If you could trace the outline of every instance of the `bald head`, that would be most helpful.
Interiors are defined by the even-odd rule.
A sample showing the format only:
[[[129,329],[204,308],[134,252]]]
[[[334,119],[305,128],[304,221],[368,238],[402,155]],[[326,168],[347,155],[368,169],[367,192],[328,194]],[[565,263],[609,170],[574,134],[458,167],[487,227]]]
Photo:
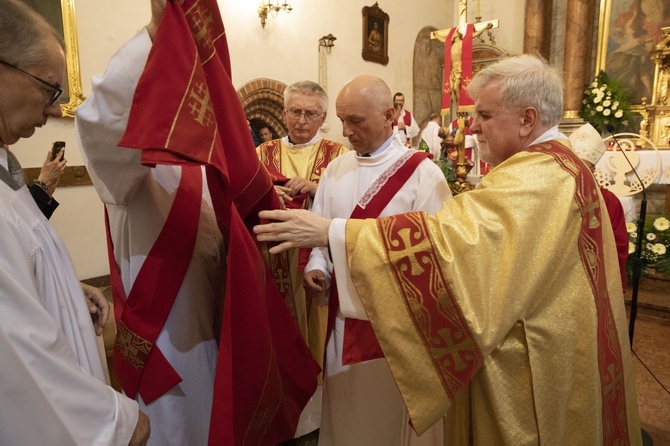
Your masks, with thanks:
[[[372,153],[384,143],[392,134],[392,125],[394,112],[392,94],[387,84],[380,78],[368,75],[362,75],[351,80],[344,86],[338,95],[336,102],[336,112],[343,125],[343,136],[347,137],[354,150],[361,154]]]

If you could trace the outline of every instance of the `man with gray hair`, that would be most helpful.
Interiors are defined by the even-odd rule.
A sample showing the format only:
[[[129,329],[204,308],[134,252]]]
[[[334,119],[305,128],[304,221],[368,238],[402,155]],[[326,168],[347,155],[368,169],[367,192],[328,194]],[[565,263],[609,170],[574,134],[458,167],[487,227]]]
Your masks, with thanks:
[[[536,57],[524,55],[503,60],[477,73],[467,89],[475,102],[475,115],[471,130],[478,140],[482,159],[494,166],[475,189],[448,201],[435,216],[416,212],[373,220],[326,219],[304,211],[262,211],[259,217],[277,222],[255,227],[259,240],[278,242],[272,252],[299,246],[329,246],[337,276],[350,276],[359,298],[339,303],[368,315],[408,410],[412,427],[419,434],[446,415],[445,444],[535,445],[540,443],[594,445],[641,445],[641,433],[616,248],[605,205],[592,174],[570,149],[568,141],[557,129],[562,113],[563,83],[555,69]]]
[[[59,99],[65,77],[65,59],[62,39],[44,19],[22,2],[15,0],[0,0],[0,136],[0,358],[0,392],[3,396],[0,412],[0,445],[67,444],[77,445],[110,444],[144,445],[149,437],[149,422],[136,403],[108,386],[107,369],[97,345],[94,328],[80,283],[63,242],[37,205],[27,188],[21,167],[8,147],[22,138],[28,138],[51,117],[61,117]]]
[[[257,147],[258,156],[272,176],[278,194],[284,198],[287,208],[300,209],[310,209],[319,181],[328,164],[335,158],[348,151],[342,144],[321,138],[317,133],[327,117],[328,96],[321,86],[315,82],[304,80],[288,86],[284,92],[284,117],[288,132],[288,136],[266,142]],[[307,298],[303,284],[303,270],[309,255],[309,250],[290,250],[282,254],[270,255],[267,251],[267,247],[263,247],[263,252],[278,288],[296,322],[316,361],[322,367],[326,332],[327,308]],[[296,436],[305,435],[319,428],[320,410],[320,386],[315,395],[304,411]]]

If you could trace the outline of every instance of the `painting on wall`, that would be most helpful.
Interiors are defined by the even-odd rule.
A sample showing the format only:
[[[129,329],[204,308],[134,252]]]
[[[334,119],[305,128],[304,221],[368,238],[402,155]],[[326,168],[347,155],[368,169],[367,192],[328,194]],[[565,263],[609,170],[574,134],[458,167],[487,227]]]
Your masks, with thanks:
[[[362,44],[362,58],[367,61],[379,63],[383,65],[387,65],[389,60],[388,55],[388,35],[389,15],[379,8],[377,1],[372,7],[367,6],[362,9],[363,21]]]
[[[74,6],[74,0],[61,0],[58,2],[49,2],[41,0],[21,0],[31,7],[46,19],[63,38],[65,45],[65,49],[67,73],[66,72],[67,82],[62,86],[63,94],[60,99],[63,116],[74,117],[77,106],[82,103],[85,98],[82,91],[78,49],[78,44]]]
[[[659,0],[601,0],[596,68],[596,74],[601,70],[606,71],[609,77],[621,81],[632,90],[632,104],[640,104],[645,96],[648,102],[652,99],[655,63],[650,59],[650,53],[658,42],[663,40],[662,28],[670,25],[670,2]]]

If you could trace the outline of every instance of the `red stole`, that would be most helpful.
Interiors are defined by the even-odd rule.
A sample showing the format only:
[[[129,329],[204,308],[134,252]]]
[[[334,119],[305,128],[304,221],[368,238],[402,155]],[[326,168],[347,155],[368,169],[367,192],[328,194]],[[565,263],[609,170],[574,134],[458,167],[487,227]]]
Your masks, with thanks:
[[[276,289],[264,264],[256,242],[249,230],[257,221],[257,211],[278,207],[278,201],[269,176],[256,155],[244,113],[231,80],[226,38],[216,0],[182,0],[168,2],[143,74],[136,89],[127,129],[120,146],[143,149],[142,158],[144,164],[205,165],[209,190],[219,226],[228,246],[226,287],[209,436],[211,445],[271,445],[292,438],[302,409],[315,390],[318,368]],[[226,128],[226,139],[222,138],[218,128]]]
[[[345,328],[342,361],[343,365],[347,365],[385,357],[369,321],[349,318],[345,318]],[[425,152],[414,152],[404,163],[388,180],[364,208],[357,205],[349,218],[361,219],[368,218],[377,218],[411,176],[422,161],[429,158]],[[339,306],[337,299],[336,280],[331,280],[331,299],[332,305],[330,309],[332,321]]]
[[[280,293],[288,306],[293,317],[297,320],[297,314],[294,291],[294,286],[302,286],[302,282],[297,284],[291,275],[292,271],[291,258],[291,251],[286,251],[278,254],[266,254],[269,260],[271,272]],[[284,185],[290,178],[283,175],[282,156],[282,141],[278,139],[264,143],[259,146],[259,152],[260,158],[270,175],[275,185]],[[316,143],[317,155],[311,170],[306,179],[318,184],[323,173],[330,162],[339,155],[341,145],[335,142],[322,139]],[[292,209],[308,209],[309,194],[302,194],[293,197],[292,201],[285,201],[286,207]],[[308,262],[311,249],[301,248],[298,252],[297,266],[299,271],[303,271]]]
[[[165,358],[155,343],[168,317],[187,271],[195,244],[199,221],[202,196],[202,179],[201,168],[184,166],[182,172],[181,179],[171,208],[163,228],[147,256],[135,280],[130,292],[126,298],[118,266],[115,260],[107,215],[106,220],[108,251],[117,334],[114,349],[114,371],[126,395],[132,398],[139,392],[147,405],[183,380]]]
[[[580,210],[582,226],[578,242],[581,260],[593,291],[597,315],[598,361],[600,375],[602,402],[603,444],[609,445],[620,444],[627,444],[629,439],[626,410],[624,376],[621,347],[616,331],[608,291],[603,252],[603,230],[611,230],[603,226],[601,214],[608,210],[600,208],[597,191],[598,186],[593,176],[586,166],[571,150],[554,140],[528,147],[526,151],[545,153],[553,157],[563,170],[570,174],[576,181],[575,201]]]

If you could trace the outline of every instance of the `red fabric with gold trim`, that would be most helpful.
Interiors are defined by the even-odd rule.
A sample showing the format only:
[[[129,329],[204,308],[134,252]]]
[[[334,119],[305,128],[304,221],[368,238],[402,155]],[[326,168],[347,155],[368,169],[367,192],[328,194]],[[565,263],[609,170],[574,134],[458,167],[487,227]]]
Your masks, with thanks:
[[[414,246],[430,239],[425,212],[411,212],[378,220],[378,226],[397,285],[403,291],[402,295],[408,308],[421,307],[423,312],[430,315],[432,323],[426,324],[419,320],[416,312],[408,311],[414,325],[432,359],[434,367],[450,400],[454,400],[455,393],[465,387],[485,361],[441,269],[436,248],[431,245],[431,249],[424,250]],[[404,251],[421,260],[422,270],[418,271],[412,268],[412,260],[408,255],[392,261],[392,253]]]
[[[120,145],[143,149],[143,163],[148,164],[205,164],[208,186],[219,226],[228,244],[227,279],[223,318],[215,381],[209,443],[213,445],[270,445],[292,438],[302,409],[315,390],[318,368],[276,289],[249,228],[257,222],[257,212],[262,209],[277,208],[278,201],[269,176],[256,155],[243,110],[229,76],[230,70],[225,32],[215,0],[186,0],[168,3],[145,69],[136,90],[127,131]],[[219,131],[226,128],[226,140],[222,139]]]
[[[114,349],[114,371],[126,395],[134,399],[138,392],[147,405],[181,382],[181,378],[169,363],[155,343],[166,322],[189,266],[196,240],[199,222],[202,191],[202,175],[200,166],[184,166],[180,182],[173,203],[165,223],[140,269],[130,292],[126,298],[118,266],[113,254],[113,245],[107,215],[105,211],[109,263],[115,314],[118,329]]]
[[[628,444],[628,427],[626,409],[624,375],[621,348],[615,327],[606,280],[603,250],[603,228],[598,193],[598,187],[592,174],[573,152],[559,143],[553,141],[532,146],[525,150],[532,152],[541,152],[552,156],[560,166],[564,170],[576,179],[575,199],[580,209],[582,220],[582,228],[578,243],[582,262],[589,279],[594,296],[597,311],[598,353],[602,400],[603,444],[611,445],[620,444]],[[591,267],[592,262],[588,259],[595,259],[595,266]]]

